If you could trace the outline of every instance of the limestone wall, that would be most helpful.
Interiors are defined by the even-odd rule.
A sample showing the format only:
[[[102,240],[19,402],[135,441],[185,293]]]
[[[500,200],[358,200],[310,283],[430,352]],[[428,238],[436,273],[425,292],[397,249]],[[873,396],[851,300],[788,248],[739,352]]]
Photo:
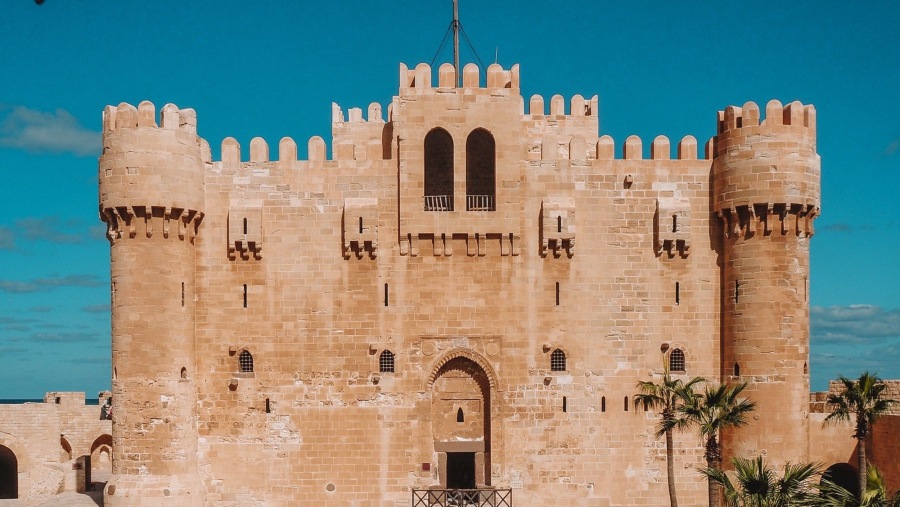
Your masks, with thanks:
[[[309,160],[298,160],[296,142],[284,137],[274,158],[263,139],[250,140],[250,161],[241,161],[239,141],[224,139],[220,161],[210,161],[206,141],[192,137],[196,124],[192,113],[179,116],[176,152],[189,145],[192,163],[185,176],[167,158],[148,104],[107,111],[107,124],[134,129],[126,134],[113,129],[103,138],[116,144],[101,164],[102,194],[113,245],[113,274],[123,303],[113,305],[114,387],[117,391],[116,436],[146,456],[122,452],[132,466],[116,470],[131,489],[107,493],[119,506],[185,502],[220,506],[287,505],[408,506],[413,488],[474,487],[512,488],[518,507],[567,504],[579,506],[661,505],[667,502],[664,443],[653,436],[657,416],[632,403],[637,381],[657,379],[677,349],[676,375],[722,380],[724,344],[735,337],[723,331],[723,231],[713,205],[715,141],[700,149],[690,135],[673,147],[664,136],[653,140],[646,160],[641,138],[628,137],[617,159],[614,140],[599,133],[598,99],[573,97],[530,98],[528,111],[519,92],[519,71],[492,65],[483,80],[473,65],[463,70],[463,88],[453,87],[452,67],[441,66],[433,87],[432,69],[423,65],[400,68],[400,91],[384,113],[376,103],[363,110],[334,105],[332,158],[328,159],[322,138],[309,139]],[[770,379],[787,386],[783,421],[800,422],[785,447],[797,462],[806,458],[805,414],[808,302],[791,286],[792,320],[773,348],[791,375]],[[676,434],[676,478],[682,505],[702,506],[706,488],[696,469],[703,457],[696,435]],[[765,265],[806,267],[806,228],[800,248],[770,246],[757,252]],[[156,234],[174,215],[194,246],[169,255]],[[173,469],[191,467],[195,444],[203,491],[168,488]],[[158,477],[151,500],[141,496],[141,461]],[[808,208],[779,207],[787,215],[813,218]],[[784,166],[809,173],[810,186],[817,170],[802,163]],[[193,348],[180,327],[193,317]],[[777,438],[743,447],[776,450]],[[147,188],[118,189],[116,185],[141,179]],[[728,178],[750,181],[738,166]],[[126,245],[141,234],[141,241],[145,249]],[[200,164],[203,182],[193,185]],[[150,179],[167,175],[157,188]],[[183,266],[194,256],[193,272]],[[138,209],[124,201],[144,201]]]
[[[104,446],[110,434],[110,420],[100,420],[100,406],[84,405],[85,393],[55,392],[46,394],[45,403],[29,403],[18,405],[0,405],[0,446],[5,447],[14,455],[17,466],[15,477],[8,474],[8,458],[0,468],[5,471],[0,480],[0,490],[9,491],[11,487],[17,490],[17,497],[31,500],[43,498],[65,491],[75,491],[78,487],[76,479],[78,472],[74,469],[77,459],[82,456],[93,456],[92,465],[95,480],[105,480],[109,472],[109,448]]]

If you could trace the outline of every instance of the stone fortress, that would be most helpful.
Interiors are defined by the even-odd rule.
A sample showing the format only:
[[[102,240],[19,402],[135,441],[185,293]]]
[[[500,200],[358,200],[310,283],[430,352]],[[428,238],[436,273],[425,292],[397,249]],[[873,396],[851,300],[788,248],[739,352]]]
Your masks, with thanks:
[[[715,137],[700,145],[691,135],[673,145],[662,135],[651,141],[647,158],[641,138],[629,137],[619,151],[610,136],[599,136],[598,98],[521,97],[519,68],[465,66],[459,83],[454,66],[400,65],[398,94],[384,111],[376,102],[364,111],[333,106],[331,156],[320,136],[308,140],[308,160],[298,160],[296,142],[281,138],[275,160],[263,138],[252,139],[247,162],[235,138],[221,143],[221,160],[213,160],[194,111],[166,104],[158,114],[150,102],[104,109],[103,150],[99,165],[100,209],[111,245],[113,391],[113,473],[104,493],[106,506],[410,506],[419,490],[467,488],[504,491],[491,497],[498,505],[657,506],[667,503],[664,443],[653,435],[658,415],[632,403],[638,380],[659,379],[666,366],[674,375],[748,384],[747,396],[759,404],[750,425],[724,436],[727,455],[764,456],[775,466],[798,461],[848,462],[854,447],[847,427],[820,428],[824,414],[809,414],[809,247],[820,205],[820,160],[816,150],[816,110],[802,103],[731,106],[719,112]],[[704,505],[706,485],[694,468],[702,463],[702,447],[693,432],[676,434],[677,485],[683,505]]]

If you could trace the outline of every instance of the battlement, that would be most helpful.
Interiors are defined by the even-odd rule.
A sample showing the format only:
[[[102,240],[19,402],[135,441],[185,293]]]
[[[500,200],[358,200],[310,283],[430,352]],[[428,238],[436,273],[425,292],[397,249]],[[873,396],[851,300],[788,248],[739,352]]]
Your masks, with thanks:
[[[599,100],[596,94],[590,100],[586,100],[583,96],[576,94],[570,100],[570,112],[569,116],[576,117],[585,117],[598,116],[599,108]],[[547,116],[546,112],[544,99],[541,95],[535,94],[530,98],[528,116],[535,117]],[[565,100],[563,96],[557,94],[551,97],[550,102],[550,109],[549,116],[553,116],[558,117],[567,116],[565,112]]]
[[[745,103],[742,107],[730,106],[723,111],[718,112],[717,125],[718,155],[723,154],[733,142],[741,143],[740,139],[755,135],[768,134],[774,135],[785,134],[799,135],[804,137],[804,144],[814,152],[815,147],[816,125],[816,111],[812,105],[804,105],[798,101],[791,102],[784,107],[779,100],[772,100],[767,103],[764,118],[760,117],[760,110],[758,105],[752,101]]]
[[[473,63],[466,64],[463,68],[462,75],[462,88],[458,87],[455,81],[456,75],[454,65],[447,63],[442,64],[438,70],[438,87],[432,87],[432,69],[430,65],[423,63],[418,64],[414,69],[409,69],[405,64],[400,63],[400,95],[416,95],[459,92],[466,93],[471,93],[476,90],[482,90],[495,93],[505,89],[515,95],[519,95],[519,65],[515,64],[509,70],[505,70],[497,63],[488,66],[485,86],[481,86],[481,76],[479,67]]]
[[[667,136],[659,135],[652,142],[650,152],[650,160],[698,160],[698,146],[696,138],[690,135],[685,136],[678,144],[674,159],[672,158],[670,142]],[[643,143],[640,137],[633,135],[627,138],[623,145],[622,160],[643,160]],[[615,159],[615,146],[613,138],[608,135],[604,135],[597,140],[596,155],[597,160],[610,160]],[[707,159],[711,157],[712,138],[706,144],[704,151]]]
[[[160,112],[159,124],[157,124],[155,108],[154,104],[148,101],[142,101],[136,109],[133,105],[123,102],[116,107],[108,106],[104,109],[102,117],[102,131],[104,135],[117,130],[144,127],[154,127],[169,130],[180,130],[196,135],[197,131],[197,125],[196,112],[192,109],[180,109],[175,105],[170,103],[165,105]]]

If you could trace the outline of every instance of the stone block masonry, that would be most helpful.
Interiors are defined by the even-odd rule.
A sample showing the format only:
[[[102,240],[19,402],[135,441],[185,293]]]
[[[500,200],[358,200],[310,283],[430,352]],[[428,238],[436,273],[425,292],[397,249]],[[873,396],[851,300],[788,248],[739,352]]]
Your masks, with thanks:
[[[100,161],[100,210],[109,231],[113,285],[114,463],[106,505],[341,505],[358,507],[408,505],[414,488],[512,488],[516,506],[657,506],[667,503],[664,444],[653,436],[657,415],[631,403],[637,380],[658,379],[671,360],[675,374],[727,382],[750,381],[762,418],[728,436],[729,449],[765,453],[774,466],[808,459],[808,246],[819,207],[819,158],[815,151],[815,112],[811,105],[769,103],[764,120],[753,103],[721,112],[715,136],[701,147],[692,135],[672,144],[663,135],[651,141],[647,159],[640,138],[629,136],[617,158],[614,139],[599,133],[598,97],[545,98],[520,96],[519,68],[465,66],[462,87],[454,87],[453,67],[400,67],[398,94],[387,107],[332,108],[332,159],[319,136],[308,140],[308,160],[297,160],[297,143],[284,137],[274,160],[262,138],[250,141],[250,161],[242,161],[237,139],[223,140],[220,160],[212,160],[193,110],[164,106],[158,125],[152,104],[110,106],[104,114],[104,153]],[[702,506],[706,487],[694,468],[702,463],[702,449],[693,433],[677,433],[677,479],[682,505]]]

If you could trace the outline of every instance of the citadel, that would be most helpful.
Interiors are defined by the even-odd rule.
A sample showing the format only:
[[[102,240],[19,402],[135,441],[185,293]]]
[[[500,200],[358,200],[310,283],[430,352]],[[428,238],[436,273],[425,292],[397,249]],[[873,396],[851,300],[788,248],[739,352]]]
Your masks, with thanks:
[[[252,139],[246,162],[235,138],[221,141],[221,160],[213,160],[193,110],[150,104],[108,106],[103,113],[103,152],[99,162],[100,212],[111,242],[113,398],[111,475],[104,493],[106,506],[278,506],[417,507],[439,503],[442,489],[478,489],[483,505],[657,506],[667,504],[664,444],[654,436],[658,414],[632,402],[637,381],[659,379],[666,369],[676,376],[750,385],[744,393],[758,405],[749,425],[724,435],[725,457],[763,455],[775,467],[802,461],[849,466],[855,445],[848,426],[822,427],[823,397],[809,393],[809,250],[820,205],[820,158],[816,151],[816,110],[801,103],[731,106],[718,113],[715,136],[702,144],[690,135],[674,143],[661,135],[649,142],[649,159],[641,139],[629,136],[620,147],[599,132],[598,98],[520,96],[519,68],[465,66],[458,77],[454,66],[399,65],[399,91],[385,110],[376,102],[365,110],[333,106],[331,149],[320,136],[309,140],[306,161],[292,138],[281,138],[275,158],[263,138]],[[676,433],[676,479],[683,506],[706,505],[706,484],[696,470],[704,453],[695,434]],[[899,452],[900,417],[891,416],[874,432],[872,458],[891,477],[890,452]]]

